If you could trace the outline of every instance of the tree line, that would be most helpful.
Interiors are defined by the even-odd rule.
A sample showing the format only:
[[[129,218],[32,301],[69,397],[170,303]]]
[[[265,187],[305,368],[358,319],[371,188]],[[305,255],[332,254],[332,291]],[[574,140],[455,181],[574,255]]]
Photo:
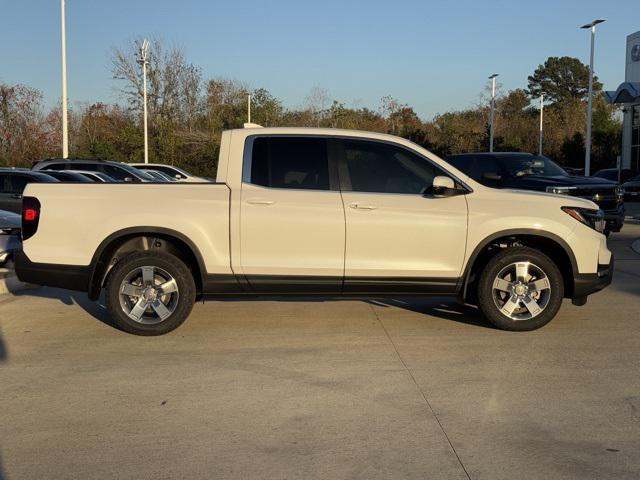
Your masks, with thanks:
[[[148,87],[150,161],[177,165],[198,175],[215,176],[221,131],[241,127],[247,120],[247,95],[252,94],[252,122],[267,126],[297,126],[357,129],[388,133],[408,138],[441,156],[453,153],[488,151],[490,101],[484,93],[477,104],[465,109],[438,114],[431,120],[422,120],[410,106],[391,96],[382,97],[377,108],[351,106],[331,98],[327,91],[317,87],[311,90],[302,107],[290,108],[264,88],[252,89],[244,82],[223,78],[205,79],[200,68],[189,62],[181,48],[165,48],[161,41],[151,41]],[[496,99],[495,151],[538,152],[539,107],[536,100],[544,93],[544,154],[566,166],[581,167],[584,161],[584,140],[588,78],[588,67],[573,57],[551,57],[528,77],[527,86],[499,94]],[[113,104],[97,103],[74,106],[70,111],[69,122],[70,157],[95,158],[137,163],[143,159],[142,106],[142,81],[136,55],[139,43],[135,42],[127,48],[112,50],[112,73],[121,94],[121,101]],[[25,85],[0,84],[0,166],[29,166],[36,160],[60,156],[61,134],[61,107],[44,109],[42,92]],[[622,124],[616,108],[606,103],[602,95],[602,85],[596,77],[593,122],[592,163],[594,169],[613,166],[620,151]]]

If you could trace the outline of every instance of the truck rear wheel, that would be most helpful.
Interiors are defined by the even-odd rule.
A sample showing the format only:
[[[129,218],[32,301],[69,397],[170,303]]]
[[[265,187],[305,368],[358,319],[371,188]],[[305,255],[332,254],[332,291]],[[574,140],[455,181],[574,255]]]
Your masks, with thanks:
[[[146,251],[128,255],[118,262],[111,271],[106,286],[106,307],[117,327],[132,334],[146,336],[161,335],[172,331],[184,322],[190,313],[195,302],[196,290],[192,273],[183,261],[171,254],[155,251]]]
[[[526,247],[512,247],[499,253],[490,259],[480,278],[478,289],[479,307],[490,322],[495,326],[503,330],[518,331],[534,330],[545,325],[555,317],[561,305],[564,294],[564,284],[561,272],[553,261],[540,251]]]

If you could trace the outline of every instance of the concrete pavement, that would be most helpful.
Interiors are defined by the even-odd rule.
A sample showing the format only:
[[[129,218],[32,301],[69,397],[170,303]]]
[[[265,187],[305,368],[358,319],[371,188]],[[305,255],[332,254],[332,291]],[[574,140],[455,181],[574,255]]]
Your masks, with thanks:
[[[616,253],[616,276],[610,289],[591,297],[586,307],[577,308],[566,302],[556,320],[538,332],[508,333],[490,328],[477,316],[448,299],[361,301],[216,301],[198,305],[185,325],[166,337],[135,338],[109,327],[104,311],[81,295],[50,289],[31,290],[15,296],[0,296],[0,479],[49,478],[101,479],[106,478],[407,478],[502,479],[525,478],[638,478],[640,474],[640,313],[640,256],[631,249],[632,240],[640,237],[640,225],[627,225],[622,233],[611,235],[610,244]]]

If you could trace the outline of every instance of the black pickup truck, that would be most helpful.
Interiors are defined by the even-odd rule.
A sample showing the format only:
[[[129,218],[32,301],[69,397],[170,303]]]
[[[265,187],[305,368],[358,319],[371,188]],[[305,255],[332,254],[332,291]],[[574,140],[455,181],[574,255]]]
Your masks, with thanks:
[[[470,177],[488,187],[540,191],[581,197],[595,202],[605,214],[606,225],[604,233],[621,231],[624,221],[625,213],[623,188],[615,182],[601,178],[570,175],[557,164],[548,158],[527,153],[494,152],[492,153],[479,153],[457,154],[446,157],[447,161]]]

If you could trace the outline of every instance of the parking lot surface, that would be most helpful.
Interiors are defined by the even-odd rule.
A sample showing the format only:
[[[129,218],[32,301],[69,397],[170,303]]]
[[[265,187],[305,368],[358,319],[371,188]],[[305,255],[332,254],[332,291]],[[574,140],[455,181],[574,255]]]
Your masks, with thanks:
[[[611,236],[610,245],[616,255],[616,274],[612,286],[580,308],[566,302],[557,318],[541,330],[525,333],[502,332],[491,328],[475,313],[448,299],[404,299],[369,302],[347,300],[215,301],[197,305],[186,325],[165,337],[136,338],[110,327],[103,309],[88,301],[85,295],[50,289],[29,290],[20,294],[0,296],[0,479],[61,478],[93,479],[194,478],[440,478],[507,479],[522,478],[637,479],[640,475],[640,257],[630,246],[640,235],[640,225],[626,225],[622,233]]]

